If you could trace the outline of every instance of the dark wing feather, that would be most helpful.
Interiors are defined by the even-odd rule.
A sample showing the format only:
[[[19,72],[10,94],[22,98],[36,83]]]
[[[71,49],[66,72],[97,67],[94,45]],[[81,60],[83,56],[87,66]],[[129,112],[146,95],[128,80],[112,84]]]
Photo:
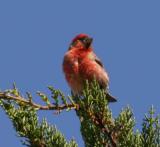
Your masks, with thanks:
[[[106,93],[106,97],[109,103],[110,102],[116,102],[118,100],[116,98],[111,95],[107,92]],[[95,62],[98,64],[102,67],[104,67],[103,64],[100,59],[96,56],[95,57]],[[100,84],[100,86],[103,90],[105,86]]]
[[[101,61],[97,56],[95,59],[95,62],[101,66],[102,67],[103,67],[103,63]]]
[[[109,103],[110,102],[117,102],[117,99],[108,93],[106,91],[106,97]]]

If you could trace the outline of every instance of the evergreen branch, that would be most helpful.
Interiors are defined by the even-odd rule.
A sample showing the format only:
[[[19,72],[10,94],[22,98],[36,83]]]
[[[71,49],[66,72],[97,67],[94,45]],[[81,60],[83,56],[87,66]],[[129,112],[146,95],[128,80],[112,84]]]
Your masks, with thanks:
[[[103,115],[101,118],[100,115],[92,114],[88,111],[87,111],[89,116],[94,124],[100,128],[103,133],[105,133],[108,137],[112,145],[112,147],[117,147],[117,144],[116,139],[111,135],[113,134],[112,131],[110,131],[107,127],[106,129],[106,124],[107,123],[103,122]],[[106,141],[106,143],[105,146],[107,143]]]
[[[81,126],[81,131],[85,146],[86,147],[123,147],[127,146],[132,147],[160,147],[160,116],[155,116],[155,111],[152,106],[148,114],[146,114],[142,124],[142,131],[134,131],[135,121],[133,113],[130,107],[123,109],[118,116],[119,117],[113,118],[112,116],[112,112],[109,108],[105,93],[96,82],[90,83],[92,84],[87,83],[82,95],[74,95],[66,97],[60,90],[56,90],[51,86],[47,87],[51,92],[51,97],[53,102],[51,102],[47,95],[41,92],[37,92],[38,95],[46,105],[41,105],[34,102],[30,93],[27,93],[27,97],[22,96],[14,84],[13,89],[4,91],[0,91],[0,105],[6,112],[9,117],[12,121],[15,128],[20,137],[25,138],[24,145],[32,147],[59,147],[63,146],[68,147],[77,147],[77,144],[73,141],[67,142],[64,136],[53,126],[48,124],[46,120],[39,122],[37,115],[37,110],[55,110],[59,112],[65,109],[67,110],[74,109],[76,110],[76,113],[80,120]]]
[[[117,138],[116,133],[114,130],[115,126],[114,120],[112,117],[111,111],[109,109],[107,105],[107,100],[105,96],[105,91],[101,90],[98,84],[96,81],[90,84],[86,83],[86,86],[83,92],[83,96],[79,97],[76,98],[77,103],[79,104],[80,109],[76,111],[79,118],[81,122],[81,130],[83,138],[85,142],[85,146],[88,147],[94,146],[99,147],[116,147],[118,146],[118,142]]]
[[[38,118],[37,111],[32,107],[28,105],[16,105],[18,104],[10,101],[9,102],[5,102],[2,100],[0,100],[0,104],[2,108],[3,108],[10,119],[19,137],[21,137],[21,140],[22,144],[28,147],[72,147],[76,147],[78,146],[76,142],[73,139],[69,141],[67,141],[63,134],[59,131],[58,131],[56,127],[46,122],[48,121],[44,118],[41,122]]]
[[[58,111],[66,109],[77,109],[78,107],[78,105],[74,103],[75,104],[71,103],[73,104],[66,104],[58,105],[58,106],[53,104],[47,105],[41,105],[34,102],[30,100],[28,100],[23,97],[19,95],[16,95],[12,93],[6,92],[0,92],[0,99],[7,100],[13,100],[20,103],[20,104],[25,105],[23,104],[29,105],[36,109],[41,110],[58,110]]]

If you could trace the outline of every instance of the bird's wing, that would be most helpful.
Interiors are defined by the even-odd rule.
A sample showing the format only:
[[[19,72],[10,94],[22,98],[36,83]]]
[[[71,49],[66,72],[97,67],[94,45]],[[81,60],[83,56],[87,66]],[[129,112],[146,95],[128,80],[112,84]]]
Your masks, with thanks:
[[[100,59],[97,57],[95,53],[93,53],[94,57],[94,60],[96,63],[97,64],[101,67],[100,68],[98,67],[96,71],[97,72],[100,70],[101,71],[100,74],[99,73],[97,78],[99,78],[99,83],[101,88],[107,88],[108,90],[108,84],[109,80],[108,73],[105,71],[104,66]]]
[[[110,102],[115,102],[118,100],[107,92],[109,91],[107,90],[106,93],[106,97],[109,103]],[[104,68],[103,64],[99,58],[95,55],[95,62],[101,66],[103,68]],[[99,82],[101,88],[104,89],[102,88],[106,87],[105,85],[104,87],[105,84]],[[107,83],[107,88],[108,90],[108,85]]]
[[[103,66],[103,64],[100,59],[96,56],[95,57],[95,62],[101,66],[102,68]]]
[[[87,58],[84,59],[82,63],[81,65],[80,63],[80,70],[79,70],[83,79],[88,79],[93,80],[95,78],[103,89],[105,89],[107,87],[109,80],[109,78],[107,72],[105,70],[103,65],[101,61],[96,55],[93,51],[92,53],[88,54]]]

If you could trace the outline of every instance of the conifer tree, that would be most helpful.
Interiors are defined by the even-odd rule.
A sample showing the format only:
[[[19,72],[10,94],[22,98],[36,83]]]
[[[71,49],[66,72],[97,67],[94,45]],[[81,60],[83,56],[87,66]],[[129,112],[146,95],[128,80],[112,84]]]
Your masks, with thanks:
[[[102,90],[100,88],[95,80],[92,84],[86,83],[86,86],[83,92],[83,96],[70,96],[66,97],[60,90],[57,90],[51,86],[48,87],[51,93],[50,99],[46,94],[37,91],[37,95],[45,102],[45,105],[41,105],[34,102],[31,94],[27,92],[26,97],[23,97],[19,91],[14,84],[13,89],[6,90],[0,92],[0,104],[12,122],[12,123],[24,146],[35,147],[76,147],[78,146],[75,140],[66,141],[65,137],[54,125],[49,124],[45,118],[41,122],[38,120],[37,111],[50,110],[55,111],[59,113],[66,110],[69,112],[72,111],[76,111],[76,113],[79,118],[81,124],[80,129],[83,139],[85,147],[160,147],[160,117],[155,115],[155,111],[152,106],[148,113],[144,116],[142,126],[142,131],[136,130],[135,132],[135,120],[131,108],[127,107],[122,110],[116,118],[112,116],[112,112],[109,107],[108,103],[105,97],[105,92]]]

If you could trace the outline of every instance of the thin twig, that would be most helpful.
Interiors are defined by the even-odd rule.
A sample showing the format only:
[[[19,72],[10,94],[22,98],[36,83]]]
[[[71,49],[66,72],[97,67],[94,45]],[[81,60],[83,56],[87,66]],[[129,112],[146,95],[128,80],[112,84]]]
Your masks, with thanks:
[[[38,104],[33,102],[34,101],[27,100],[23,97],[14,95],[6,92],[0,92],[0,99],[7,100],[12,100],[22,103],[27,104],[31,106],[40,110],[59,110],[57,111],[62,110],[69,108],[72,109],[77,109],[78,107],[78,105],[76,104],[69,104],[65,105],[65,104],[57,106],[52,104],[43,106],[43,105]]]

